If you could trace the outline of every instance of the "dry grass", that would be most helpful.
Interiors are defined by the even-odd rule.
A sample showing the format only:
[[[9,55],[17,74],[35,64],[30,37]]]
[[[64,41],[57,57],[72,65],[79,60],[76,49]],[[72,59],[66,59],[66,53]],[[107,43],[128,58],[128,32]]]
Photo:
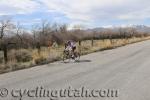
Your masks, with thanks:
[[[8,72],[21,69],[28,68],[32,67],[36,65],[48,63],[59,60],[61,60],[62,55],[64,48],[64,46],[60,45],[62,46],[47,48],[49,47],[45,47],[41,48],[41,51],[39,55],[38,50],[34,49],[28,49],[28,50],[32,55],[33,60],[29,61],[31,62],[20,63],[22,62],[18,63],[15,59],[15,56],[16,52],[19,52],[23,50],[13,50],[9,51],[9,55],[8,53],[9,59],[9,63],[7,65],[3,64],[0,64],[0,73]],[[98,51],[110,49],[115,48],[120,46],[124,46],[124,45],[141,41],[150,39],[150,37],[142,37],[144,38],[139,38],[123,39],[116,39],[112,40],[108,39],[102,40],[94,40],[94,44],[92,47],[91,42],[91,40],[82,41],[82,43],[80,47],[78,44],[77,42],[77,49],[82,55],[87,54]]]

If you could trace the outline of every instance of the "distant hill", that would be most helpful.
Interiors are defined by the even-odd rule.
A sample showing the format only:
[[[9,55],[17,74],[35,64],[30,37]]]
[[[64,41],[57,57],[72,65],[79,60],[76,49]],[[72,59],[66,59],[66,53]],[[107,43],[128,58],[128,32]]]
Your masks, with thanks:
[[[111,27],[107,28],[103,27],[99,27],[91,29],[84,30],[88,32],[94,32],[92,31],[99,32],[103,32],[109,30],[113,31],[117,31],[121,28],[124,29],[129,28],[133,28],[139,32],[146,32],[150,33],[150,27],[149,26],[141,25],[129,25],[131,26],[121,27],[117,26],[119,27]]]

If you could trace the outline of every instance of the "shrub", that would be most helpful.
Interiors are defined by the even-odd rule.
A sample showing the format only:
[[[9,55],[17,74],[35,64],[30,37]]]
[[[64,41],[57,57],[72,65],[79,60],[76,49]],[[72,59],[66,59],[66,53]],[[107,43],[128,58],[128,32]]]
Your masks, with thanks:
[[[85,51],[90,50],[91,47],[88,46],[84,47],[86,46],[82,47],[82,50]]]
[[[20,64],[22,65],[19,64],[12,64],[11,67],[11,71],[16,71],[17,70],[24,69],[28,66],[24,65]]]
[[[0,64],[4,63],[3,62],[3,57],[0,57]]]
[[[1,52],[0,53],[0,64],[4,62],[3,61],[4,59],[2,55],[4,54]]]
[[[32,60],[33,58],[32,57],[32,53],[31,55],[30,51],[23,49],[22,50],[15,54],[15,59],[16,57],[17,62],[27,62]]]
[[[35,59],[35,63],[39,65],[39,64],[43,64],[47,62],[47,59],[43,57],[40,57]]]

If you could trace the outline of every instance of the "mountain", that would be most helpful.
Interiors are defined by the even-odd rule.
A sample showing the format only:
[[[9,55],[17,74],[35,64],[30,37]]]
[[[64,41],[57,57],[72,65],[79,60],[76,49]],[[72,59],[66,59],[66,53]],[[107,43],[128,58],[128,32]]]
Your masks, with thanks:
[[[85,31],[90,32],[95,32],[93,31],[98,32],[102,32],[110,30],[116,32],[114,31],[118,31],[120,28],[124,29],[129,28],[133,28],[139,32],[146,32],[150,33],[150,27],[149,26],[141,25],[129,25],[131,26],[126,26],[120,27],[122,26],[115,27],[111,27],[107,28],[103,27],[99,27],[91,29],[88,29]]]
[[[133,25],[133,29],[134,27],[137,31],[142,32],[150,32],[150,27],[143,25]]]

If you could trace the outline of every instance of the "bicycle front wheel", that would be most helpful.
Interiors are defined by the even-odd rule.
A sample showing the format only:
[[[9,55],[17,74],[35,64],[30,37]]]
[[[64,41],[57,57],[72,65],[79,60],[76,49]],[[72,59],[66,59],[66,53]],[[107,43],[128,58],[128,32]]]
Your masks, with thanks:
[[[69,55],[68,55],[64,53],[63,56],[63,62],[65,63],[69,63],[70,62],[70,58]]]

